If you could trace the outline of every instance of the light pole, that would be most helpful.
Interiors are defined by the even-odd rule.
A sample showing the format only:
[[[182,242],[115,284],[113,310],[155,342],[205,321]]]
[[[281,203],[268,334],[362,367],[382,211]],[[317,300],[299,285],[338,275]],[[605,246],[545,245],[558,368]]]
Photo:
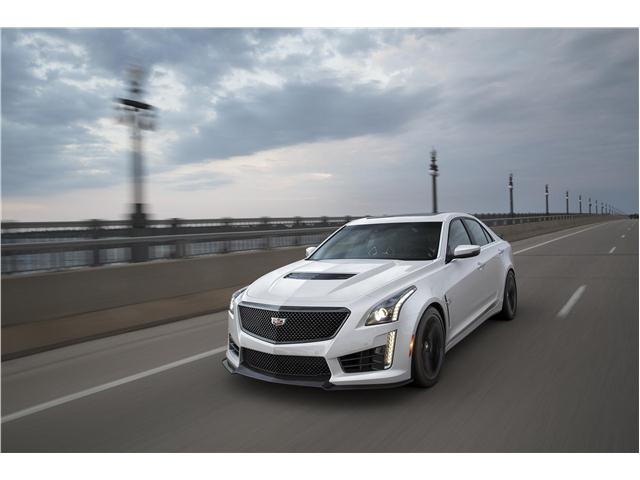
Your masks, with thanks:
[[[582,204],[581,195],[579,195],[579,214],[582,214]]]
[[[546,215],[549,215],[549,187],[547,183],[545,186],[545,193]]]
[[[511,172],[509,175],[509,180],[508,187],[509,191],[510,209],[510,214],[512,218],[514,214],[513,197],[513,191],[514,187],[513,182],[513,175]]]
[[[133,235],[142,235],[146,226],[146,214],[144,206],[143,186],[144,174],[142,144],[142,131],[155,129],[155,107],[140,100],[143,92],[142,87],[143,71],[140,67],[132,66],[128,72],[128,98],[116,98],[120,114],[119,121],[131,127],[132,151],[132,180],[133,210],[131,215]],[[132,261],[146,261],[147,252],[145,247],[139,248],[133,247],[132,252]]]
[[[566,205],[566,213],[568,216],[569,212],[569,193],[567,190],[565,195]]]
[[[431,154],[431,161],[430,165],[429,174],[432,178],[432,200],[433,210],[432,208],[434,214],[438,213],[437,198],[437,190],[436,179],[438,175],[438,167],[436,163],[437,159],[437,151],[434,149],[432,149]]]
[[[598,212],[598,202],[599,201],[595,200],[595,213],[597,216]]]

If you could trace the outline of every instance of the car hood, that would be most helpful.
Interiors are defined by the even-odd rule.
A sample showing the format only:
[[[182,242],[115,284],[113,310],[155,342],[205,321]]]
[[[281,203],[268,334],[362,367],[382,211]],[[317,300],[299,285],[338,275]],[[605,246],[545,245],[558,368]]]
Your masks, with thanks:
[[[284,305],[330,305],[354,301],[364,296],[374,294],[381,288],[389,289],[402,288],[404,282],[409,281],[419,272],[432,266],[434,262],[421,262],[386,260],[338,260],[300,261],[274,271],[260,278],[249,286],[245,300],[269,304]],[[348,279],[346,274],[353,274]],[[389,294],[395,293],[389,290]]]

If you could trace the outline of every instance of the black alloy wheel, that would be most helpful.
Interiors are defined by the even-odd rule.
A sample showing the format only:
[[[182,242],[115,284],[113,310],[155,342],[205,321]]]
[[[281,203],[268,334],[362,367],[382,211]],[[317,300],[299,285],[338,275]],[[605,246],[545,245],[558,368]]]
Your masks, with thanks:
[[[500,317],[507,321],[515,318],[517,310],[517,289],[515,275],[511,269],[506,276],[503,301],[503,306]]]
[[[434,307],[429,307],[423,316],[417,329],[414,339],[412,359],[412,372],[415,385],[423,388],[430,387],[436,384],[439,378],[444,363],[445,347],[445,333],[443,325],[443,320],[438,310]]]

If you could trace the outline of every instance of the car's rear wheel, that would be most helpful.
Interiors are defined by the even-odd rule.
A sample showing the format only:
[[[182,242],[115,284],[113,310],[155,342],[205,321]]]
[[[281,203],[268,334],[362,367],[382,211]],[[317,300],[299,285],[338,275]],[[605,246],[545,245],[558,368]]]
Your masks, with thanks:
[[[517,307],[517,289],[515,275],[511,269],[506,276],[503,300],[503,305],[500,317],[505,320],[511,320],[516,317]]]
[[[445,334],[443,320],[438,310],[433,307],[429,307],[424,314],[418,326],[414,339],[412,358],[412,372],[414,385],[425,388],[437,384],[444,361],[445,349]]]

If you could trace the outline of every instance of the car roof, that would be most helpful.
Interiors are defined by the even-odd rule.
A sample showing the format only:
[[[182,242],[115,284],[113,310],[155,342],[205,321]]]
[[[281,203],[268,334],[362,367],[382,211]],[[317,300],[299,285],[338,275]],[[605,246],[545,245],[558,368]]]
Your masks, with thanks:
[[[472,217],[468,214],[459,212],[444,212],[446,213],[430,214],[415,214],[391,216],[369,217],[362,218],[351,221],[346,225],[384,224],[382,223],[401,223],[424,222],[445,222],[456,217]]]

